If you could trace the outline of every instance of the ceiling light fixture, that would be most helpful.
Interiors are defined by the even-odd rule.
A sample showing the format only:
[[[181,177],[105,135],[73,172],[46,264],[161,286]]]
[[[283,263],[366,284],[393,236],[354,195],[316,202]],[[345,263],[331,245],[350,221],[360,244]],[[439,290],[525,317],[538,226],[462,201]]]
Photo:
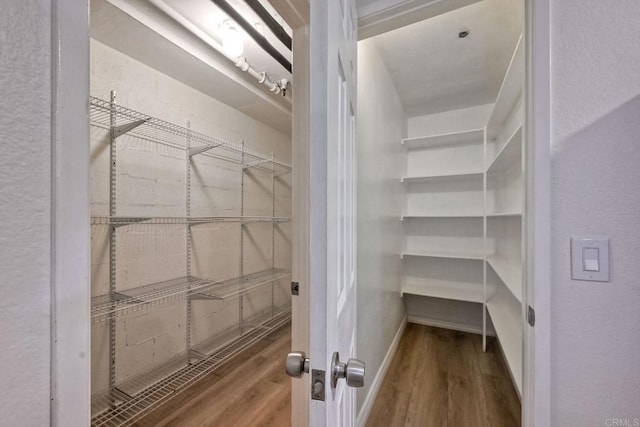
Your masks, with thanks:
[[[244,51],[244,43],[242,34],[236,27],[232,21],[228,19],[222,22],[221,27],[223,34],[223,41],[222,43],[224,51],[230,56],[236,58],[240,57]]]

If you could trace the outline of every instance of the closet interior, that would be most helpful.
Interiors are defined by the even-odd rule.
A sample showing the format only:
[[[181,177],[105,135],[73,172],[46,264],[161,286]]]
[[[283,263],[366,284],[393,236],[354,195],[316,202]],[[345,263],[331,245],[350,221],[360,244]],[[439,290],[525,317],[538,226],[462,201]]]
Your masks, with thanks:
[[[406,150],[406,175],[400,178],[405,188],[405,205],[402,217],[405,243],[401,254],[402,264],[401,293],[404,297],[410,321],[482,334],[485,349],[487,335],[496,335],[517,392],[521,397],[523,376],[523,276],[525,151],[523,134],[524,54],[524,41],[521,34],[513,43],[509,62],[494,103],[480,107],[472,106],[466,110],[446,111],[427,117],[409,118],[408,135],[399,142]],[[451,122],[446,131],[430,132],[435,128],[443,129],[443,121]],[[436,304],[446,307],[442,312],[434,314]]]
[[[290,100],[254,79],[224,75],[211,63],[228,60],[204,49],[206,37],[191,36],[188,40],[168,39],[164,29],[175,30],[176,16],[161,16],[163,8],[174,8],[176,14],[188,13],[190,7],[203,7],[197,2],[115,2],[91,0],[91,46],[90,153],[92,285],[92,426],[130,425],[291,321],[291,173]],[[203,17],[213,23],[224,23],[220,9],[206,1]],[[267,80],[276,75],[291,79],[289,71],[272,65]],[[258,49],[248,46],[247,57]]]

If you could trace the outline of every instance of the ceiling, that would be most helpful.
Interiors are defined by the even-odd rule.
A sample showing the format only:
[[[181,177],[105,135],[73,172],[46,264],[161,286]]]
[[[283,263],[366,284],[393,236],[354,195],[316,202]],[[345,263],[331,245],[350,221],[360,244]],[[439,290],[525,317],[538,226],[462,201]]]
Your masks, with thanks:
[[[373,38],[387,67],[408,116],[412,117],[490,103],[494,102],[522,29],[523,2],[511,0],[483,0],[478,2],[378,36]],[[458,33],[465,30],[471,34],[465,39],[458,38]],[[377,0],[358,0],[359,7]]]
[[[146,0],[91,0],[91,37],[155,69],[204,93],[287,135],[291,135],[291,100],[269,92],[267,88],[252,77],[236,68],[234,64],[188,30],[173,20]],[[218,25],[225,17],[210,0],[165,0],[164,3],[189,20],[217,41],[221,42]],[[287,71],[246,36],[244,56],[257,71],[266,71],[273,80],[292,77]],[[233,0],[231,4],[240,2]]]

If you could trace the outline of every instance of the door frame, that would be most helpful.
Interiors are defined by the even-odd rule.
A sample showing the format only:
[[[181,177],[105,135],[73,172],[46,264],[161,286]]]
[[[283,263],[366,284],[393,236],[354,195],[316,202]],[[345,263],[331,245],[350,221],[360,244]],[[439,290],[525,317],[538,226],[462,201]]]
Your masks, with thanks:
[[[90,416],[90,361],[89,220],[88,174],[89,160],[87,140],[88,136],[89,52],[88,0],[63,1],[53,0],[52,5],[52,189],[52,263],[51,286],[52,297],[51,340],[51,425],[87,426]],[[525,385],[528,397],[524,403],[524,426],[550,426],[551,356],[550,321],[550,220],[551,168],[550,131],[551,115],[550,92],[550,29],[551,21],[549,0],[525,0],[525,32],[527,40],[526,71],[526,126],[528,163],[527,214],[527,272],[529,283],[535,283],[535,294],[531,285],[525,299],[536,311],[536,328],[527,327],[525,338],[529,344],[525,359]],[[302,171],[308,159],[308,134],[303,131],[309,120],[308,101],[304,95],[309,82],[294,81],[294,115],[293,162],[294,170]],[[294,382],[294,389],[302,390],[304,394],[292,393],[304,399],[291,406],[294,426],[307,424],[308,417],[307,380]],[[292,14],[302,17],[294,35],[308,34],[308,1],[275,1],[273,6],[289,7]],[[309,304],[302,255],[294,265],[294,273],[301,283],[297,309],[308,314]],[[308,210],[304,188],[309,182],[301,181],[294,188],[294,207],[299,215]],[[308,222],[296,221],[293,248],[304,248],[308,237]],[[300,74],[308,74],[308,64],[297,69]],[[303,52],[304,42],[298,44],[298,52]],[[309,338],[303,334],[296,339],[304,341]]]
[[[52,426],[79,427],[89,425],[91,416],[91,337],[90,308],[90,260],[89,139],[89,5],[88,0],[53,0],[51,4],[51,198],[51,307],[50,422]]]
[[[525,246],[526,280],[528,284],[524,299],[525,308],[531,305],[535,310],[535,327],[528,326],[526,310],[523,310],[524,340],[526,344],[524,348],[523,423],[526,427],[545,427],[551,425],[551,321],[550,275],[551,231],[551,130],[550,32],[551,28],[550,0],[525,0],[525,99],[526,171],[525,230],[526,242]]]

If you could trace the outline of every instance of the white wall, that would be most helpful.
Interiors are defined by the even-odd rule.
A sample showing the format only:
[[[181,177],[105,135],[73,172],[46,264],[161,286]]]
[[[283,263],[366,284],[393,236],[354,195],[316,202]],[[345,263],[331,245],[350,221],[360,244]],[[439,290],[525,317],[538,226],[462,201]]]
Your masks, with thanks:
[[[399,179],[405,173],[406,165],[405,152],[400,142],[406,132],[406,120],[401,102],[373,40],[369,39],[358,44],[358,70],[357,161],[358,259],[357,264],[358,286],[358,357],[367,363],[367,377],[364,388],[358,390],[358,410],[361,408],[404,315],[404,310],[399,292],[401,269],[400,253],[403,245],[402,224],[400,218],[404,201],[404,189]]]
[[[552,1],[551,65],[552,99],[552,247],[551,318],[552,350],[551,358],[552,426],[614,425],[612,418],[640,419],[640,164],[640,45],[637,38],[640,25],[640,3],[636,0],[619,0],[614,3],[595,0]],[[572,281],[570,277],[570,236],[602,235],[610,237],[611,283]]]
[[[41,1],[10,1],[3,3],[0,21],[0,76],[3,98],[0,109],[0,246],[3,252],[0,261],[1,280],[0,285],[0,378],[0,410],[3,425],[38,426],[48,425],[50,417],[50,381],[51,223],[50,197],[51,185],[51,42],[51,3]]]

